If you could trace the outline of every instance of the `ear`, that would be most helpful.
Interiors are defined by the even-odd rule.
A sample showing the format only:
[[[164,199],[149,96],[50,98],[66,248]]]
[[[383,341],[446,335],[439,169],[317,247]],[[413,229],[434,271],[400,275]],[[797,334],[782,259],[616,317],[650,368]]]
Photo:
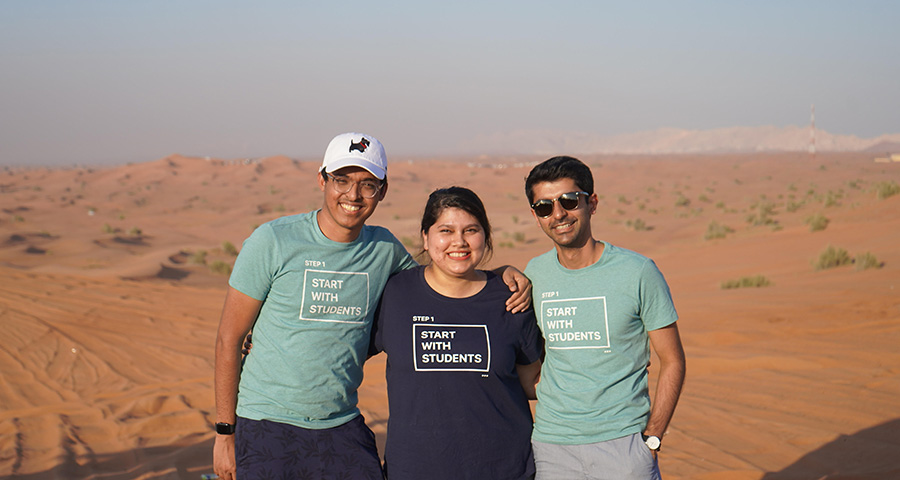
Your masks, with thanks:
[[[591,215],[595,214],[598,206],[599,202],[598,196],[594,193],[589,196],[587,200],[588,201],[589,209]]]
[[[320,190],[324,192],[325,190],[325,179],[321,171],[318,171],[317,174],[318,183]]]
[[[388,190],[388,184],[387,177],[385,177],[382,188],[380,189],[377,197],[379,202],[383,200],[385,197]]]
[[[423,246],[423,250],[426,251],[428,250],[428,236],[427,232],[423,231],[422,234]]]

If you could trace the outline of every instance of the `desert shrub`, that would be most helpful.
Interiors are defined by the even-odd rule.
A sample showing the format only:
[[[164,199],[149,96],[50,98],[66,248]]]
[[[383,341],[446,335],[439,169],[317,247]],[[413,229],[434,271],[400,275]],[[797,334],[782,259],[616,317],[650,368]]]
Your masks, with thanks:
[[[747,215],[746,220],[750,224],[755,226],[770,225],[776,223],[772,216],[775,215],[775,204],[761,199],[759,202],[754,203],[751,207],[751,212]]]
[[[105,233],[109,234],[116,233],[116,229],[115,229],[111,226],[108,224],[104,224],[102,231]]]
[[[207,250],[198,250],[191,255],[190,259],[191,263],[198,264],[206,264]]]
[[[791,213],[795,212],[801,208],[804,204],[804,202],[801,202],[791,201],[787,203],[785,207],[786,211]]]
[[[701,194],[698,198],[699,201],[706,203],[711,203],[711,199],[705,194]]]
[[[229,241],[225,240],[222,244],[222,248],[223,252],[227,254],[232,256],[236,256],[238,255],[238,251],[234,245]]]
[[[221,260],[217,260],[209,265],[209,269],[213,272],[219,274],[223,274],[227,275],[231,273],[232,269],[231,265]]]
[[[865,270],[873,268],[883,268],[883,263],[878,260],[874,255],[869,252],[864,253],[856,255],[854,262],[858,271]]]
[[[843,192],[839,192],[835,193],[835,192],[829,190],[824,200],[824,207],[830,207],[839,205],[839,200],[843,197]]]
[[[766,277],[762,275],[756,275],[754,276],[749,276],[725,281],[721,283],[721,288],[724,289],[751,288],[757,288],[769,286],[771,285],[771,281]]]
[[[885,199],[897,194],[900,194],[900,185],[893,181],[888,182],[880,182],[874,185],[877,196],[879,200]]]
[[[682,194],[679,193],[675,203],[676,208],[677,207],[685,207],[690,205],[690,199],[689,199]]]
[[[830,220],[821,214],[815,214],[808,217],[805,222],[809,227],[811,232],[821,231],[825,229],[829,225]]]
[[[734,229],[726,225],[721,224],[714,220],[708,225],[704,238],[706,240],[716,239],[721,238],[725,238],[727,234],[734,232]]]
[[[629,220],[626,222],[626,226],[636,231],[647,231],[652,229],[646,222],[639,218],[634,219],[636,220]]]
[[[838,267],[852,263],[849,253],[845,249],[829,245],[819,256],[814,264],[815,270],[821,270]]]
[[[134,236],[141,236],[143,232],[142,231],[139,227],[133,227],[128,231],[129,235]]]
[[[517,242],[524,242],[526,237],[524,233],[522,232],[515,232],[513,235],[513,239]]]

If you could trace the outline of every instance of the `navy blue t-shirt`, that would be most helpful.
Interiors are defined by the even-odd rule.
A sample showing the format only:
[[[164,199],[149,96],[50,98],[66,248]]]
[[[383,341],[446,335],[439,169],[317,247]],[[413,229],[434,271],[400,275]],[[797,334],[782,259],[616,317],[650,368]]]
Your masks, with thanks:
[[[533,422],[530,409],[516,372],[515,364],[527,365],[538,360],[543,349],[533,310],[513,315],[504,309],[511,292],[497,275],[487,271],[488,283],[479,293],[467,298],[448,298],[432,290],[424,279],[424,266],[397,273],[388,281],[376,316],[370,353],[387,352],[386,374],[390,413],[385,451],[385,466],[389,480],[418,479],[523,479],[535,473],[530,440]]]

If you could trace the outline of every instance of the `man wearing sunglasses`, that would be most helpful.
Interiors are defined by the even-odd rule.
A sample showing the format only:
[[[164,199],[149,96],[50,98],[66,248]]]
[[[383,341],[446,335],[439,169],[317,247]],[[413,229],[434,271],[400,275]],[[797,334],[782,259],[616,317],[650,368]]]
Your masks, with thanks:
[[[364,224],[387,193],[387,161],[382,143],[367,134],[347,133],[336,136],[328,146],[316,180],[324,198],[322,208],[312,212],[286,216],[259,226],[244,243],[233,270],[217,335],[215,377],[217,432],[214,448],[214,471],[221,479],[316,478],[383,479],[373,433],[366,426],[357,406],[357,391],[362,379],[374,311],[389,275],[417,265],[405,248],[386,228]],[[530,307],[530,286],[524,276],[513,269],[497,269],[514,293],[506,305],[514,313]],[[241,363],[242,343],[250,328],[254,329],[252,353]]]
[[[554,157],[534,167],[526,179],[525,191],[537,222],[556,248],[531,260],[524,273],[533,281],[533,296],[539,325],[545,340],[545,357],[538,386],[533,445],[538,480],[587,479],[659,479],[658,452],[681,391],[685,373],[685,359],[676,323],[677,316],[666,281],[652,260],[634,252],[594,239],[590,223],[598,205],[590,168],[574,157]],[[648,370],[651,344],[660,361],[657,387],[651,407],[648,384]]]

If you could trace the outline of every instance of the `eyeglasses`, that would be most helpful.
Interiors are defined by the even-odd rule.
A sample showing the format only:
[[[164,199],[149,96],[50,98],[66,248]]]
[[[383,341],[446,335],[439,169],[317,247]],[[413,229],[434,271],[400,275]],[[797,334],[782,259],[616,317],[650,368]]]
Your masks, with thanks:
[[[326,172],[326,175],[332,180],[333,188],[339,193],[348,193],[356,185],[358,185],[360,194],[365,198],[370,199],[375,197],[382,187],[383,183],[369,180],[365,180],[358,182],[354,182],[342,176],[337,176]]]
[[[530,205],[536,215],[544,219],[553,213],[553,203],[557,202],[566,210],[573,210],[577,208],[579,203],[579,195],[589,196],[587,192],[581,191],[575,192],[564,193],[556,199],[542,199]]]

